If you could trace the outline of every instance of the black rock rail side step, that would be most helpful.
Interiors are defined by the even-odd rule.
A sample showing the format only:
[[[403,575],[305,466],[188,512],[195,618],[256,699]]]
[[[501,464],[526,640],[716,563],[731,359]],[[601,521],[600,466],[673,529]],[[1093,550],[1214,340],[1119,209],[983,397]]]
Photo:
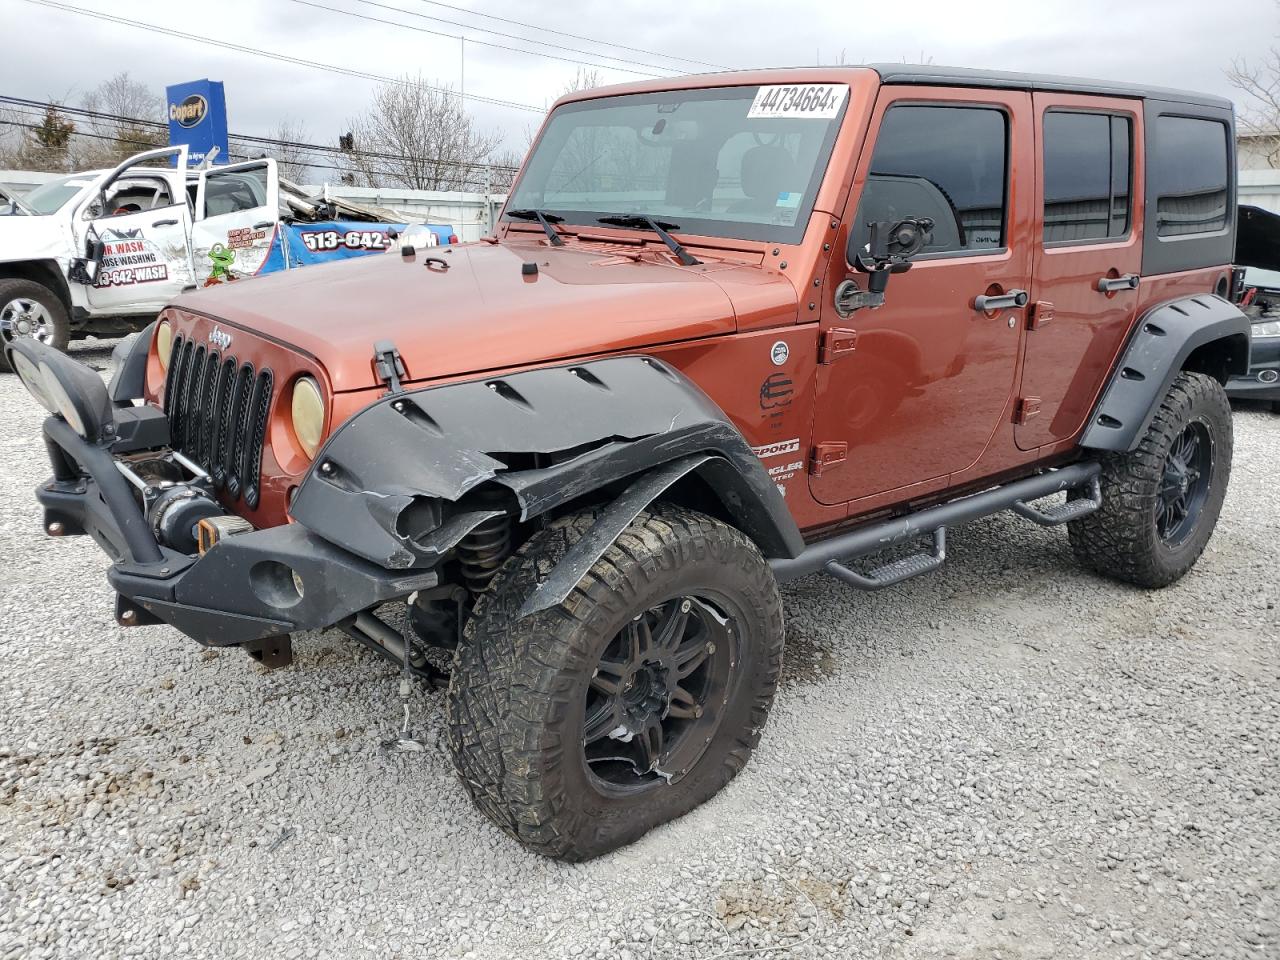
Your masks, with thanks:
[[[1016,514],[1041,526],[1052,527],[1070,522],[1097,511],[1102,506],[1102,497],[1099,478],[1095,477],[1089,484],[1089,497],[1067,501],[1042,508],[1032,506],[1024,501],[1016,501],[1011,508]]]
[[[1080,503],[1088,505],[1101,501],[1094,489],[1102,467],[1095,461],[1069,465],[889,520],[870,524],[808,545],[796,558],[773,558],[769,563],[779,583],[784,583],[815,572],[826,572],[859,589],[878,589],[939,568],[945,557],[945,528],[994,514],[1058,492],[1072,490],[1088,484],[1095,495],[1092,500],[1076,501],[1041,511],[1026,509],[1061,523],[1082,515],[1097,506],[1077,507]],[[869,575],[858,574],[843,565],[847,561],[872,554],[896,544],[926,535],[935,536],[934,554],[921,554],[883,567]]]
[[[940,569],[945,564],[946,550],[946,527],[939,527],[933,533],[934,547],[932,553],[919,553],[876,568],[863,575],[835,560],[829,561],[825,566],[825,572],[851,586],[868,591],[880,590],[920,575]]]

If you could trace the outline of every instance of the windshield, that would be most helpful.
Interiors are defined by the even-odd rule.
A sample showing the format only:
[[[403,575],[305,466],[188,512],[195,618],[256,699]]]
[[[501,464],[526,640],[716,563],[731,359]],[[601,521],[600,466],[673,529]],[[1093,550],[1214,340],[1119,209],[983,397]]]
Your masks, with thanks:
[[[78,194],[90,181],[68,177],[50,181],[19,197],[20,210],[25,209],[36,215],[51,215],[63,207],[67,202]]]
[[[561,217],[568,224],[594,225],[598,217],[638,214],[676,223],[680,232],[752,240],[795,243],[802,237],[847,99],[848,87],[840,84],[803,84],[686,90],[605,98],[568,104],[554,111],[509,199],[509,210],[535,209]]]

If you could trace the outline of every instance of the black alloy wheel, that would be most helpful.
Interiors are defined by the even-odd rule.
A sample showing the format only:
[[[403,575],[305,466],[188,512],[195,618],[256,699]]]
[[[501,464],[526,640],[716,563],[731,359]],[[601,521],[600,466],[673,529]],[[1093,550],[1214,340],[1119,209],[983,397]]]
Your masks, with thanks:
[[[739,633],[734,621],[709,600],[695,596],[678,596],[638,614],[611,642],[594,668],[584,712],[583,739],[584,759],[594,779],[605,791],[632,792],[675,781],[696,764],[717,730],[727,701]]]
[[[1160,539],[1169,545],[1178,545],[1185,541],[1195,527],[1207,498],[1213,467],[1213,441],[1206,424],[1200,420],[1189,422],[1175,441],[1164,464],[1160,489],[1155,501],[1155,522]]]

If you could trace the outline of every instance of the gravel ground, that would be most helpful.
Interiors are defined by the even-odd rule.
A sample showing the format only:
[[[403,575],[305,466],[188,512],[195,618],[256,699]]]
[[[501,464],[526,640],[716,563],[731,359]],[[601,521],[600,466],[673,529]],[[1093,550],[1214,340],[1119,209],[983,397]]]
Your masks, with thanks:
[[[1276,578],[1278,417],[1256,408],[1236,412],[1236,469],[1219,530],[1200,565],[1177,587],[1153,595],[1100,580],[1075,566],[1064,535],[1002,516],[954,531],[947,570],[879,595],[860,595],[817,577],[786,589],[789,635],[787,676],[758,753],[743,775],[710,804],[625,850],[585,865],[565,866],[528,855],[473,811],[455,780],[440,737],[441,694],[414,694],[427,752],[384,756],[377,744],[396,724],[396,670],[335,633],[301,636],[294,668],[266,673],[238,651],[205,651],[168,628],[116,629],[100,553],[87,539],[54,542],[43,538],[30,488],[48,473],[37,432],[41,414],[10,375],[0,382],[6,429],[0,439],[0,649],[0,957],[254,957],[703,958],[732,956],[1038,958],[1045,957],[1280,957],[1280,660]],[[91,346],[77,354],[102,366],[107,350]]]

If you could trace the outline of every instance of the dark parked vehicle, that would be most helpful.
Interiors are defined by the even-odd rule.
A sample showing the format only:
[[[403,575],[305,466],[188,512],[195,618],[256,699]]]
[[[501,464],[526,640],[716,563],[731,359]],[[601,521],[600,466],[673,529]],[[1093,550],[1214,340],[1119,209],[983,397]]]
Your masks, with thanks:
[[[1076,557],[1102,574],[1150,589],[1172,585],[1196,563],[1215,529],[1231,471],[1233,425],[1223,384],[1249,370],[1250,321],[1230,299],[1236,218],[1233,108],[1218,97],[1085,80],[898,65],[709,74],[572,93],[554,106],[513,189],[495,236],[483,242],[293,272],[178,297],[120,358],[113,384],[37,340],[15,339],[6,349],[26,387],[52,413],[43,426],[54,475],[36,491],[50,536],[90,534],[114,560],[108,572],[121,625],[168,623],[205,645],[240,646],[268,665],[289,663],[291,633],[336,626],[429,682],[445,682],[423,653],[425,644],[454,650],[447,696],[448,740],[462,784],[488,818],[537,853],[585,860],[627,843],[717,794],[746,763],[767,721],[785,649],[780,583],[823,572],[857,590],[878,590],[943,567],[950,528],[1005,509],[1043,526],[1066,525]],[[911,542],[920,552],[888,562],[867,557]]]
[[[1280,215],[1254,207],[1241,207],[1236,262],[1241,265],[1236,282],[1237,302],[1252,321],[1251,333],[1252,345],[1251,368],[1246,374],[1233,377],[1227,383],[1227,394],[1234,399],[1269,401],[1276,412],[1280,413],[1280,269],[1280,219]]]

